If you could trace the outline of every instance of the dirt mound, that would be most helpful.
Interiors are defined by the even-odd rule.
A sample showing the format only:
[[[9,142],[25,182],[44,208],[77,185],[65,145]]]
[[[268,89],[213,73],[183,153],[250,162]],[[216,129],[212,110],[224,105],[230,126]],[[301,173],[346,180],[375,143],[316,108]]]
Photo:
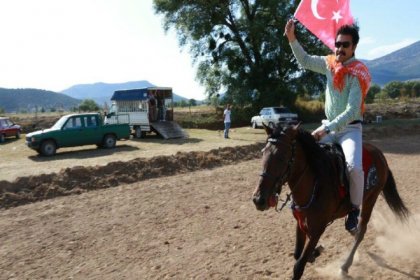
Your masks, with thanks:
[[[207,152],[180,152],[171,156],[159,156],[147,159],[139,158],[125,162],[118,161],[110,163],[104,166],[96,166],[92,167],[78,166],[62,169],[59,173],[44,174],[17,178],[14,182],[0,181],[0,208],[7,208],[25,204],[46,199],[80,193],[96,189],[102,189],[154,178],[212,168],[257,158],[261,154],[262,144],[252,144],[252,145],[214,149]]]
[[[382,116],[383,120],[397,119],[401,119],[420,118],[420,102],[414,100],[409,101],[411,102],[403,102],[392,104],[381,104],[383,103],[366,104],[366,111],[363,118],[367,121],[375,121],[377,116]]]
[[[368,141],[372,139],[380,139],[392,137],[396,137],[406,135],[404,136],[413,135],[418,135],[420,132],[420,125],[415,123],[405,126],[401,125],[401,126],[396,125],[384,126],[379,125],[375,124],[367,124],[363,126],[363,135],[364,139]]]

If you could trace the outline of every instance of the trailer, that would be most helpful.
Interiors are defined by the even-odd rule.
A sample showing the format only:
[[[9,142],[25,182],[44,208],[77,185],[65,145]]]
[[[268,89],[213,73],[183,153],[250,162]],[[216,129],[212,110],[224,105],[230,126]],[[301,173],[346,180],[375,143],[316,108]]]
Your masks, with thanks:
[[[154,132],[166,139],[173,138],[188,138],[187,133],[173,119],[173,97],[172,88],[168,87],[146,87],[148,88],[121,90],[116,90],[111,98],[111,106],[105,117],[105,123],[113,124],[114,123],[128,123],[135,138],[143,138],[147,133]]]

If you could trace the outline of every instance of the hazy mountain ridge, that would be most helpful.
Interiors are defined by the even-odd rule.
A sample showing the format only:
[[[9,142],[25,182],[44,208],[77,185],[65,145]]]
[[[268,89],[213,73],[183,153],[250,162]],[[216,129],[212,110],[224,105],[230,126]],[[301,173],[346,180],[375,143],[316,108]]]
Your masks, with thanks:
[[[36,89],[10,89],[0,88],[0,108],[8,112],[29,112],[37,110],[40,111],[43,109],[50,110],[51,108],[58,109],[68,110],[80,104],[81,100],[79,100],[63,94],[51,91]]]
[[[129,89],[149,87],[154,85],[147,81],[131,81],[133,82],[119,83],[105,83],[101,82],[92,84],[81,84],[75,85],[60,92],[77,99],[94,99],[101,107],[106,101],[109,105],[111,97],[115,90]]]
[[[92,99],[96,101],[101,107],[105,102],[110,105],[110,100],[112,95],[116,90],[133,89],[139,88],[152,87],[157,86],[145,80],[139,81],[134,81],[122,83],[103,83],[85,84],[75,85],[67,89],[60,92],[74,98],[83,99]],[[182,100],[182,99],[187,100],[187,98],[178,95],[174,93],[173,98],[175,102]]]
[[[99,106],[103,106],[105,102],[110,105],[110,98],[115,90],[141,88],[152,86],[157,86],[145,80],[120,83],[106,83],[100,82],[92,84],[83,84],[75,85],[59,93],[51,91],[38,89],[10,89],[0,88],[0,108],[8,112],[33,111],[35,107],[47,109],[53,108],[56,109],[62,108],[66,110],[78,106],[83,99],[93,99]],[[417,42],[379,58],[372,60],[363,60],[371,72],[373,83],[383,86],[392,81],[397,81],[420,80],[420,41]],[[186,100],[188,99],[174,93],[174,101]],[[161,86],[169,86],[167,85],[158,85]]]
[[[8,112],[30,112],[44,108],[45,110],[56,109],[61,109],[68,110],[77,106],[81,103],[83,99],[93,99],[99,106],[103,106],[106,102],[109,106],[111,102],[110,98],[115,90],[129,89],[150,87],[151,86],[156,86],[146,80],[121,83],[105,83],[83,84],[75,85],[59,93],[51,91],[39,89],[12,89],[0,88],[0,108]],[[174,93],[173,97],[175,102],[182,100],[189,100]]]
[[[417,42],[379,58],[372,60],[364,61],[371,72],[373,82],[382,86],[392,81],[403,81],[420,79],[420,41]]]

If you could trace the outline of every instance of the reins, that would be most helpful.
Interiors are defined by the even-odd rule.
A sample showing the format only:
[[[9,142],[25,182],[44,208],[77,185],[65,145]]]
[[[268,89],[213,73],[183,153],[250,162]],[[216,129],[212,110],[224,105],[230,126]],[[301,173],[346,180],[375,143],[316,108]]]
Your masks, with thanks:
[[[277,188],[275,192],[277,197],[278,198],[281,192],[283,186],[289,178],[291,173],[292,167],[295,161],[296,143],[296,139],[291,139],[287,134],[281,133],[286,136],[290,139],[291,151],[291,156],[287,164],[286,170],[282,176],[278,176],[274,176],[265,171],[260,174],[261,177],[273,178],[275,182]],[[297,189],[291,189],[291,192],[286,194],[286,198],[279,210],[278,205],[278,199],[277,199],[276,204],[275,208],[276,212],[280,212],[287,204],[290,201],[292,201],[291,209],[299,211],[309,208],[313,202],[315,198],[318,182],[316,181],[314,185],[311,197],[308,203],[304,206],[300,206],[296,204],[292,197],[293,193]],[[268,138],[267,141],[277,146],[279,139],[275,138]],[[308,166],[305,166],[304,170],[301,175],[296,185],[298,186],[303,177]],[[278,182],[280,177],[281,177],[280,184]]]

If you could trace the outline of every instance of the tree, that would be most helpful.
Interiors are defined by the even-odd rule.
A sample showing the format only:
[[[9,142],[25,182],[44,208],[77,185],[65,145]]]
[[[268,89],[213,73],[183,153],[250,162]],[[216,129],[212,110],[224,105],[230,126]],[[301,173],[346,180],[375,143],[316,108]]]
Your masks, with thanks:
[[[420,96],[420,82],[418,81],[408,81],[406,82],[405,82],[404,86],[407,97],[410,97],[414,98]]]
[[[79,106],[79,111],[86,112],[94,112],[99,111],[100,108],[99,107],[94,100],[90,99],[84,99],[80,105]]]
[[[221,92],[222,88],[225,93],[224,98],[240,106],[250,104],[259,107],[267,105],[293,104],[298,92],[302,90],[310,92],[319,92],[324,86],[324,77],[309,71],[301,71],[294,58],[287,40],[283,35],[286,22],[296,9],[298,1],[280,0],[267,0],[263,1],[247,0],[154,0],[154,6],[155,12],[164,16],[164,26],[166,30],[173,28],[177,33],[180,45],[184,47],[189,46],[193,61],[198,64],[197,78],[205,87],[209,98]],[[306,29],[298,28],[297,34],[301,43],[309,53],[326,54],[327,50],[318,39],[308,33]],[[254,92],[260,93],[256,98]]]
[[[189,99],[188,103],[190,108],[192,106],[197,106],[197,101],[194,99]]]
[[[381,87],[379,85],[375,84],[373,84],[369,89],[367,95],[365,99],[365,102],[368,104],[373,103],[376,95],[380,92],[381,92]]]
[[[412,89],[414,96],[415,97],[420,97],[420,81],[415,81],[413,86]]]
[[[395,81],[389,83],[384,86],[383,90],[389,98],[393,98],[394,99],[401,96],[401,92],[403,89],[403,82]]]

